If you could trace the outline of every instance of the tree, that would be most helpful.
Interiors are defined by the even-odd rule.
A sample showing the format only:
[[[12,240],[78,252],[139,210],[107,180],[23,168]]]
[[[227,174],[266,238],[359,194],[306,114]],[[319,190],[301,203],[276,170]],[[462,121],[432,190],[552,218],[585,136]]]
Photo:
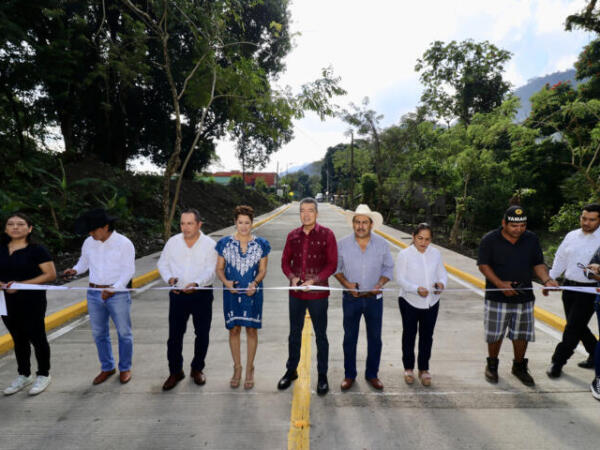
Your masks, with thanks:
[[[532,97],[532,112],[526,123],[531,127],[538,130],[545,141],[556,141],[563,145],[566,150],[566,158],[560,162],[572,169],[570,177],[564,181],[565,190],[573,201],[597,200],[600,196],[600,99],[593,98],[589,99],[580,94],[586,91],[586,84],[581,84],[576,92],[568,83],[558,83],[551,87],[547,86]]]
[[[344,111],[342,114],[342,119],[356,129],[360,136],[370,136],[374,155],[373,159],[374,163],[375,173],[377,177],[379,186],[383,186],[384,174],[384,169],[382,163],[382,156],[383,150],[381,141],[379,135],[379,122],[384,116],[377,114],[374,110],[368,109],[369,100],[366,96],[359,107],[351,102],[350,106],[353,111]],[[379,200],[376,207],[380,206]]]
[[[504,64],[510,60],[511,52],[500,49],[487,41],[478,43],[468,39],[459,43],[452,41],[447,44],[441,41],[435,41],[418,61],[414,70],[420,73],[420,79],[425,87],[421,100],[433,113],[437,118],[445,121],[448,125],[457,118],[464,126],[468,126],[474,114],[490,112],[501,104],[510,87],[509,83],[503,80]]]
[[[600,8],[597,8],[597,0],[589,0],[587,5],[581,12],[574,14],[568,16],[565,23],[565,29],[569,31],[573,30],[575,28],[587,30],[600,34]]]
[[[286,134],[286,128],[281,128],[282,123],[291,125],[291,117],[301,117],[305,109],[312,109],[322,117],[334,113],[328,99],[345,92],[338,86],[339,79],[332,77],[331,70],[325,68],[322,78],[304,86],[301,93],[295,97],[288,92],[277,92],[271,87],[268,75],[259,63],[260,42],[239,41],[240,35],[230,33],[232,29],[242,29],[245,8],[254,6],[234,0],[216,0],[199,4],[183,0],[174,1],[158,0],[139,5],[130,0],[121,0],[145,26],[149,35],[161,45],[160,58],[150,59],[150,64],[160,68],[167,82],[171,95],[170,99],[175,121],[174,127],[175,135],[173,150],[168,160],[164,175],[163,200],[163,221],[165,238],[171,235],[171,227],[176,211],[183,175],[206,128],[208,118],[218,111],[217,100],[227,102],[231,113],[227,118],[227,125],[242,142],[238,147],[243,152],[245,159],[249,157],[248,150],[255,147],[247,143],[251,138],[254,144],[263,141],[267,153],[286,141],[279,136]],[[180,42],[171,39],[170,30],[173,23],[186,26],[194,38],[191,42],[191,57],[186,68],[177,72],[171,57],[172,47],[180,48]],[[182,152],[183,128],[184,118],[194,132],[194,137],[184,156]],[[277,117],[275,121],[263,121],[261,126],[248,127],[251,117],[262,119],[262,111],[269,117]],[[193,116],[184,116],[181,111],[184,104],[200,112]],[[177,179],[172,201],[170,194],[171,178],[175,175]],[[246,112],[253,106],[258,114],[252,116]],[[271,33],[277,33],[277,24],[272,24]],[[247,54],[248,46],[253,50]]]

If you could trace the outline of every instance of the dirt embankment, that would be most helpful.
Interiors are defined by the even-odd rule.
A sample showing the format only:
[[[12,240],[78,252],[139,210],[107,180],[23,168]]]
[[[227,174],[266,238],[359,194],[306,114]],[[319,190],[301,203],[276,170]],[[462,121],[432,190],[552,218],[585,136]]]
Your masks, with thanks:
[[[163,184],[162,177],[154,175],[143,175],[120,171],[94,160],[73,162],[65,166],[68,182],[73,184],[79,180],[93,178],[107,183],[104,192],[95,192],[87,198],[86,208],[105,207],[119,218],[115,228],[132,240],[136,249],[136,257],[141,257],[161,250],[164,245],[162,229],[162,208],[161,204]],[[233,223],[233,209],[240,204],[246,204],[253,207],[256,215],[264,214],[280,205],[273,197],[249,187],[243,189],[220,185],[216,183],[188,180],[183,180],[178,205],[179,210],[190,207],[198,209],[204,220],[202,231],[208,233],[229,226]],[[76,237],[65,241],[65,245],[60,248],[51,249],[59,272],[73,265],[79,257],[81,244],[86,237]],[[177,232],[178,216],[172,228],[172,234]],[[172,195],[175,188],[174,180],[171,184]]]

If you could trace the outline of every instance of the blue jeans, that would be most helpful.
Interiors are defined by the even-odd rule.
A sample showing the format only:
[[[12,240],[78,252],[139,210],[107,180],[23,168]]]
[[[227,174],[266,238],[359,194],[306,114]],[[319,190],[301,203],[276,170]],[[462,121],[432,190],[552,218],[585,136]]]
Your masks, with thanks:
[[[131,308],[131,298],[129,292],[118,292],[106,300],[102,300],[101,291],[87,290],[87,297],[88,309],[92,334],[96,344],[102,371],[109,371],[115,368],[115,363],[112,352],[109,328],[109,317],[113,320],[118,335],[119,351],[119,372],[131,370],[133,350],[133,339],[130,314]]]
[[[419,341],[418,346],[419,350],[417,364],[418,362],[418,369],[422,371],[429,370],[429,362],[433,341],[433,334],[439,310],[439,301],[434,305],[427,309],[420,309],[414,307],[406,301],[403,297],[399,297],[399,305],[402,318],[403,328],[402,338],[403,360],[403,365],[406,370],[413,370],[415,363],[415,354],[414,350],[417,332],[419,333]]]
[[[596,377],[600,377],[600,340],[596,345],[594,356],[595,371]],[[597,295],[595,299],[594,305],[598,322],[599,328],[600,330],[600,295]]]
[[[356,364],[356,352],[359,330],[361,316],[364,315],[367,335],[367,355],[365,377],[367,379],[377,378],[382,347],[381,333],[382,329],[383,298],[378,299],[374,296],[354,298],[351,294],[344,292],[343,297],[343,317],[344,337],[343,344],[344,356],[345,378],[355,379],[357,375]]]
[[[327,325],[327,320],[328,298],[314,299],[306,300],[297,298],[289,294],[289,308],[290,330],[288,341],[288,348],[289,356],[285,367],[289,370],[296,370],[299,363],[301,351],[302,332],[305,320],[306,308],[309,312],[315,334],[317,350],[317,370],[319,375],[326,375],[328,370],[328,354],[329,346],[326,333]]]

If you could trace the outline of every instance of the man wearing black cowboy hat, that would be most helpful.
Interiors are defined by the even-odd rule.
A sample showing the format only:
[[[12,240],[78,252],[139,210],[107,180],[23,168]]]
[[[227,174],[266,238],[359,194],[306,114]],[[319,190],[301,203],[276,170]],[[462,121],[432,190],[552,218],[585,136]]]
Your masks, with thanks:
[[[101,371],[92,382],[96,385],[103,382],[116,372],[109,331],[109,319],[111,317],[118,333],[120,382],[124,384],[130,381],[133,349],[133,340],[130,315],[131,305],[131,298],[128,291],[124,291],[135,272],[135,250],[131,241],[114,230],[115,217],[109,216],[104,209],[96,209],[85,212],[75,223],[75,231],[79,234],[89,234],[82,247],[81,257],[74,267],[63,272],[64,276],[69,277],[89,271],[89,289],[87,293],[88,310],[92,332],[96,344],[101,367]]]

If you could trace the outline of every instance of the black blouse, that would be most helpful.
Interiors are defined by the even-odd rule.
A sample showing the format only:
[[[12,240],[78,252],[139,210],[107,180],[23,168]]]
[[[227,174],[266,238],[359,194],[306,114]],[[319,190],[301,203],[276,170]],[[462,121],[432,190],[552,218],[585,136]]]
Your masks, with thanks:
[[[29,244],[28,246],[17,250],[9,255],[8,245],[0,245],[0,281],[4,282],[15,281],[22,281],[34,278],[42,274],[39,265],[46,262],[52,261],[52,257],[46,248],[38,244]],[[40,298],[45,299],[45,291],[18,291],[18,293],[13,295],[26,296],[30,298]],[[8,297],[12,294],[6,294]]]

